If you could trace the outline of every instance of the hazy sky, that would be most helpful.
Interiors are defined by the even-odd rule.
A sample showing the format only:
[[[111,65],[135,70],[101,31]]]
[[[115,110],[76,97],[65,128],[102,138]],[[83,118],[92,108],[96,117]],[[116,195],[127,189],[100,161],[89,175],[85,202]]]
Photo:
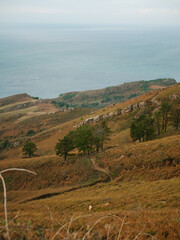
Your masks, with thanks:
[[[47,23],[78,24],[136,24],[180,24],[180,0],[0,0],[0,23],[7,23],[5,22],[14,23]]]

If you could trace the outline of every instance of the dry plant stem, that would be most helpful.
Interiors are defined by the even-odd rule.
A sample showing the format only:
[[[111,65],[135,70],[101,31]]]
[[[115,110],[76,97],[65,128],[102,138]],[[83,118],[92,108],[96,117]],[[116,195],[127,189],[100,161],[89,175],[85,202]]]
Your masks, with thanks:
[[[51,239],[52,240],[53,240],[57,237],[55,236],[58,236],[63,228],[65,228],[65,226],[69,223],[64,224],[63,227],[62,225],[60,229],[59,227],[59,229]]]
[[[104,216],[98,219],[95,223],[84,236],[82,240],[84,240],[92,230],[100,221],[106,218],[115,217],[113,215],[111,216]]]
[[[109,240],[110,230],[110,226],[108,226],[107,233],[107,240]]]
[[[82,229],[86,227],[86,225],[85,225],[81,227],[77,233],[77,237],[78,235]],[[74,237],[75,239],[77,238],[75,237]]]
[[[145,235],[152,238],[150,239],[152,240],[158,240],[158,239],[150,234],[146,233],[143,233],[143,235]]]
[[[136,240],[143,232],[142,230],[141,232],[137,234],[137,236],[132,240]]]
[[[47,208],[48,209],[51,221],[51,229],[53,232],[53,219],[54,221],[53,216],[51,210],[48,205]]]
[[[4,206],[5,220],[5,224],[7,235],[8,240],[10,240],[9,231],[8,223],[7,208],[7,194],[6,187],[4,179],[1,174],[1,171],[0,173],[0,177],[2,181],[4,194]]]
[[[55,239],[57,235],[59,235],[62,229],[66,227],[67,224],[68,226],[68,224],[73,222],[80,218],[88,217],[92,215],[90,214],[88,215],[80,216],[76,217],[72,222],[72,218],[71,217],[71,221],[66,223],[62,226],[59,228],[59,229],[51,239],[52,240],[54,240]]]
[[[53,218],[52,212],[49,207],[49,205],[47,208],[49,212],[52,223],[54,219]]]
[[[2,173],[4,173],[10,171],[20,171],[27,172],[33,174],[37,175],[36,174],[36,173],[29,170],[16,168],[10,168],[8,169],[7,169],[0,171],[0,177],[2,181],[4,194],[4,209],[5,219],[5,223],[7,235],[8,240],[10,240],[9,229],[8,219],[7,208],[7,193],[5,181],[2,175]]]
[[[144,228],[145,230],[146,224],[143,228],[143,230],[137,234],[133,240],[136,240],[139,236],[143,234]]]
[[[18,211],[16,215],[8,224],[8,225],[14,221],[15,219],[19,217],[19,215],[20,211]],[[1,232],[5,229],[3,228],[7,228],[5,227],[1,227],[0,233]]]
[[[11,168],[7,169],[0,171],[0,174],[10,171],[21,171],[30,173],[36,175],[36,173],[32,171],[24,169],[16,168]]]
[[[121,239],[120,238],[120,237],[122,230],[123,227],[125,222],[125,218],[128,216],[124,216],[124,218],[123,218],[121,226],[119,232],[117,240]]]
[[[70,223],[69,221],[69,225],[67,229],[67,235],[70,235],[70,231],[69,231],[72,223],[73,221],[73,217],[74,219],[75,213],[71,218]]]

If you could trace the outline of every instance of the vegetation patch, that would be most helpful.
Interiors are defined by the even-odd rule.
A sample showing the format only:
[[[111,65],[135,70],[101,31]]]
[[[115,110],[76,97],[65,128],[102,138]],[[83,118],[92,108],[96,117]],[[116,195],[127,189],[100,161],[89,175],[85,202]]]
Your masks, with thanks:
[[[76,94],[77,93],[68,93],[70,94],[66,94],[62,96],[62,99],[65,100],[69,100],[73,98]]]

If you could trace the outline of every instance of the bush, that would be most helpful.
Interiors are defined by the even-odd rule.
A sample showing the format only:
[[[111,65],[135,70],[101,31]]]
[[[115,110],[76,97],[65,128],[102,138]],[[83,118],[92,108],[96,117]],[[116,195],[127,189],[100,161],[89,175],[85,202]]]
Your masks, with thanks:
[[[69,100],[73,98],[76,94],[74,93],[70,94],[67,94],[62,97],[63,100]]]
[[[31,136],[35,135],[35,131],[33,129],[29,130],[26,134],[27,136]]]
[[[53,100],[52,103],[53,104],[57,107],[60,108],[64,108],[62,107],[69,108],[70,106],[70,105],[64,102],[57,101]]]
[[[11,145],[11,144],[8,139],[4,139],[6,140],[0,142],[0,152],[4,150],[9,148]]]
[[[39,97],[34,97],[32,96],[33,99],[38,100],[39,100]]]

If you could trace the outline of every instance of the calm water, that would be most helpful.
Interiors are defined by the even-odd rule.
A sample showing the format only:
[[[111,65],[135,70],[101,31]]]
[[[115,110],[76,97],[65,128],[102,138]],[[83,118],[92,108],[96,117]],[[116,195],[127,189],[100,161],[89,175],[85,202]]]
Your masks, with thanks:
[[[42,27],[14,28],[0,28],[0,98],[14,94],[26,92],[33,96],[38,96],[42,98],[53,98],[64,92],[79,90],[96,89],[131,81],[144,80],[167,77],[172,77],[180,82],[180,29],[173,27],[145,27],[132,27],[100,28],[86,27],[77,28],[71,27],[66,28],[55,26],[51,27]]]

